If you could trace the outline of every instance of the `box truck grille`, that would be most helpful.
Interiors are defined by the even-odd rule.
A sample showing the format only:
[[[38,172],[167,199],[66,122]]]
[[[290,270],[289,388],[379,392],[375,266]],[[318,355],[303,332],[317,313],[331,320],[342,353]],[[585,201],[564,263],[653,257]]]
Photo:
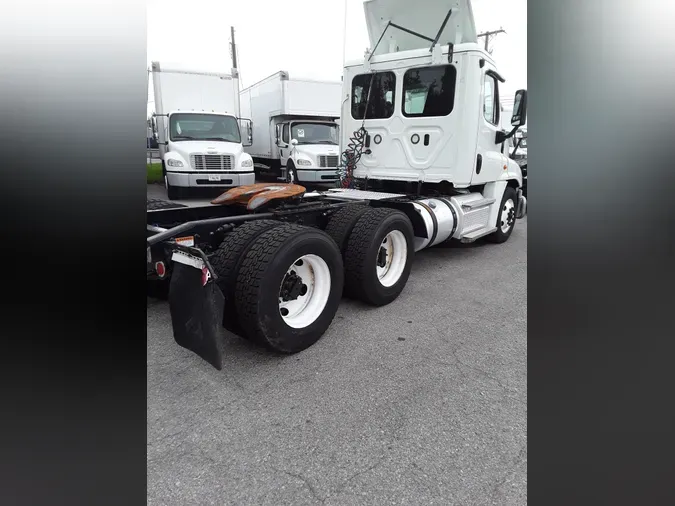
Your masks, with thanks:
[[[324,155],[319,156],[319,161],[320,167],[337,167],[338,165],[338,161],[339,157],[336,155],[332,155],[328,156]]]
[[[190,157],[192,168],[196,170],[232,170],[233,160],[231,155],[215,155],[191,154]]]

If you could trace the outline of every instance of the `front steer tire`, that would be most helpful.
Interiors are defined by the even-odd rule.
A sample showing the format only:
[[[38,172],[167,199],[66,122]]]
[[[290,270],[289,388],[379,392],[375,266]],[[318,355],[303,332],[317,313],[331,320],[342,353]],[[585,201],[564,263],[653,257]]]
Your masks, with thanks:
[[[210,260],[218,277],[216,282],[224,296],[223,327],[236,334],[245,337],[243,330],[240,326],[235,303],[237,276],[246,253],[255,240],[264,232],[284,224],[274,220],[260,220],[242,224],[226,236]]]
[[[168,199],[173,201],[174,200],[179,200],[182,196],[182,192],[180,188],[172,186],[169,181],[168,177],[165,172],[164,179],[165,177],[165,186],[167,194]]]
[[[291,224],[285,224],[261,234],[251,246],[242,262],[237,278],[236,293],[236,305],[240,323],[248,338],[277,352],[289,354],[301,351],[316,343],[329,327],[336,313],[342,294],[344,279],[344,273],[341,255],[334,241],[324,232],[314,228]],[[318,316],[313,322],[302,328],[294,328],[287,324],[280,311],[280,289],[289,269],[304,255],[317,255],[327,264],[330,275],[330,286],[326,303]]]
[[[345,271],[345,292],[347,296],[358,299],[373,306],[383,306],[395,300],[405,287],[411,270],[414,256],[413,228],[409,218],[402,211],[386,208],[371,208],[359,218],[348,239],[344,257]],[[378,254],[384,239],[392,231],[399,231],[405,239],[407,253],[404,266],[397,281],[390,286],[384,286],[380,281],[377,271]]]
[[[509,186],[505,190],[497,216],[496,225],[498,230],[486,236],[486,240],[493,243],[503,243],[507,241],[512,233],[516,223],[515,213],[517,208],[518,202],[516,190]],[[507,220],[508,229],[505,232],[502,228],[505,224],[503,219]],[[506,217],[502,215],[507,211],[507,204],[511,210]]]

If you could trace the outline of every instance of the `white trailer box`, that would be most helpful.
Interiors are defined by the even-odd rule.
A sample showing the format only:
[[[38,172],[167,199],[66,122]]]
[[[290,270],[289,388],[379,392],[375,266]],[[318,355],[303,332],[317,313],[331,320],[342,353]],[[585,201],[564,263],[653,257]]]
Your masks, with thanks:
[[[339,119],[342,82],[290,79],[288,73],[280,71],[244,90],[240,94],[241,114],[252,120],[252,145],[245,150],[252,156],[258,167],[284,175],[288,181],[309,182],[331,182],[337,179],[337,168],[339,157],[337,120]]]
[[[151,67],[158,128],[158,137],[166,187],[170,199],[178,198],[182,189],[201,187],[230,187],[255,183],[252,158],[244,151],[242,141],[250,138],[250,131],[241,132],[239,121],[239,86],[236,71],[231,74],[201,72],[164,68],[157,62],[153,62]]]

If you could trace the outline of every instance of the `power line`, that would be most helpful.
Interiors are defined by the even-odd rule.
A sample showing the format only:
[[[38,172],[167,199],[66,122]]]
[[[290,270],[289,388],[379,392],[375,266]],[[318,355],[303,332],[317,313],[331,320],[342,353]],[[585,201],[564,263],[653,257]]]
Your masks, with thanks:
[[[484,37],[485,39],[485,51],[489,52],[488,46],[490,38],[491,37],[496,35],[500,33],[506,33],[506,31],[501,28],[499,30],[489,31],[482,33],[477,35],[478,38]]]

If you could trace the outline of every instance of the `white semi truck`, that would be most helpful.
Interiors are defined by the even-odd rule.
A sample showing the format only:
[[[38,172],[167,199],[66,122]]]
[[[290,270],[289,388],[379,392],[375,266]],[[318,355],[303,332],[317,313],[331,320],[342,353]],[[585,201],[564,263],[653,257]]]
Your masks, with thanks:
[[[226,188],[255,183],[255,178],[252,158],[244,150],[244,143],[250,144],[250,121],[240,119],[238,74],[234,68],[231,74],[190,71],[167,68],[154,61],[151,66],[159,147],[167,193],[170,200],[178,199],[186,190],[194,188]]]
[[[342,86],[341,82],[319,81],[304,79],[290,79],[288,72],[280,71],[243,90],[240,95],[241,114],[252,119],[253,143],[245,150],[253,157],[257,170],[281,176],[288,182],[313,183],[333,182],[337,180],[337,167],[339,162],[338,129],[336,121],[339,117]]]
[[[363,59],[345,65],[342,91],[340,188],[310,192],[296,184],[258,184],[227,191],[205,208],[163,209],[163,203],[149,203],[147,230],[148,277],[166,278],[171,264],[169,301],[175,340],[217,367],[222,368],[226,330],[281,353],[296,353],[316,343],[331,324],[343,294],[375,306],[387,305],[403,293],[417,252],[449,241],[472,242],[482,238],[498,244],[507,241],[526,210],[521,167],[507,155],[506,143],[526,121],[527,90],[516,91],[509,133],[501,129],[500,84],[504,81],[490,55],[479,45],[469,0],[428,0],[421,5],[405,0],[365,0],[364,4],[372,51]]]

